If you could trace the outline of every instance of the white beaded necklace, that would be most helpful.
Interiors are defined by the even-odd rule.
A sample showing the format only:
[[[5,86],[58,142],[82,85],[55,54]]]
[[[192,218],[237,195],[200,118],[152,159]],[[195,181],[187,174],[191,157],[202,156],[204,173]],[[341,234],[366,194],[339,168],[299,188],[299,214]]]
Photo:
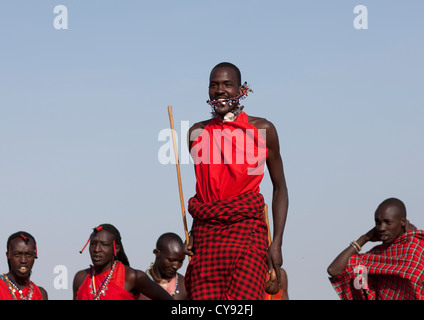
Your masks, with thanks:
[[[30,280],[29,282],[28,280],[29,288],[28,292],[26,296],[24,295],[22,289],[19,288],[7,275],[8,274],[3,274],[2,278],[5,280],[12,295],[15,301],[16,300],[17,300],[15,293],[16,292],[18,292],[20,295],[21,300],[31,300],[34,292],[33,284]]]

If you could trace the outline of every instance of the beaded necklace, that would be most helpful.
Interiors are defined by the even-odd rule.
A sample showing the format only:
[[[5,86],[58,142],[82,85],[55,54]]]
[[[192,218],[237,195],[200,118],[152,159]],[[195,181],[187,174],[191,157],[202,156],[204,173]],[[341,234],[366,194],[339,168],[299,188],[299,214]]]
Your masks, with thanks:
[[[14,300],[18,300],[17,299],[15,292],[17,291],[20,295],[20,299],[23,300],[31,300],[34,292],[33,282],[32,281],[28,281],[29,289],[26,295],[23,294],[22,289],[21,289],[15,284],[13,280],[8,277],[7,274],[3,274],[2,280],[3,279],[4,279]]]
[[[170,280],[165,284],[158,283],[166,290],[169,285],[174,279],[175,278],[175,285],[174,289],[172,293],[170,293],[171,296],[175,296],[175,294],[179,293],[178,286],[178,274],[176,273],[175,277]],[[156,279],[157,278],[155,274],[154,275],[153,264],[152,262],[150,266],[146,271],[147,276],[148,275],[150,279],[156,282],[157,282]]]
[[[229,103],[231,106],[231,103],[236,102],[237,102],[246,98],[247,97],[249,92],[253,92],[253,91],[245,81],[244,84],[241,86],[242,90],[241,94],[233,98],[225,99],[219,99],[211,100],[207,100],[207,103],[212,106],[220,102]]]
[[[91,280],[91,284],[90,286],[92,290],[91,293],[93,296],[93,300],[100,300],[100,297],[102,293],[104,297],[105,295],[105,291],[108,290],[108,286],[112,277],[114,270],[116,266],[116,261],[114,261],[108,275],[103,281],[101,285],[98,290],[96,290],[95,281],[95,272],[94,267],[92,267]]]
[[[233,98],[227,99],[223,99],[207,100],[207,103],[212,107],[212,111],[211,112],[213,117],[221,118],[221,116],[220,115],[216,113],[215,106],[218,103],[227,104],[231,106],[235,103],[239,103],[239,100],[243,100],[247,97],[249,92],[253,92],[253,91],[246,82],[241,86],[242,90],[241,94]],[[228,113],[222,118],[223,122],[236,120],[238,116],[241,112],[243,110],[244,106],[237,105],[233,111]]]

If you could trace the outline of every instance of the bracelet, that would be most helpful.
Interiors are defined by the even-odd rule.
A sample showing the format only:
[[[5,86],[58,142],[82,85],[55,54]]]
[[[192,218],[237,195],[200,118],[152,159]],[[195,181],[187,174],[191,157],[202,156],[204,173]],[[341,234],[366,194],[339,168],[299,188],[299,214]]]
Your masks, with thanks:
[[[360,252],[362,248],[361,247],[356,241],[353,241],[349,244],[354,247],[358,254]]]

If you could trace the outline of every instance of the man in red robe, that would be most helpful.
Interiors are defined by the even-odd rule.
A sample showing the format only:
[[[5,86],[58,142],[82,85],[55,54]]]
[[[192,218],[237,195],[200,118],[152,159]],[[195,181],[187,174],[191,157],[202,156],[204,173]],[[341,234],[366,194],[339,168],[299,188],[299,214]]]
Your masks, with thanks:
[[[375,213],[375,227],[354,241],[336,257],[327,270],[330,276],[330,281],[340,298],[344,300],[424,300],[424,289],[422,285],[424,281],[424,232],[415,228],[406,218],[406,209],[404,204],[400,199],[390,198],[380,204]],[[382,244],[376,246],[366,253],[359,253],[363,245],[369,241],[382,241]]]
[[[6,252],[9,269],[9,273],[0,275],[0,300],[48,300],[47,292],[43,288],[38,286],[30,280],[30,276],[32,268],[37,257],[36,241],[32,235],[24,231],[20,231],[13,234],[8,238],[7,245],[7,252]]]
[[[186,253],[192,256],[186,272],[186,288],[189,299],[263,299],[266,271],[272,269],[279,270],[282,264],[282,241],[288,206],[288,198],[277,132],[272,123],[265,119],[249,116],[243,112],[239,100],[245,97],[250,90],[246,84],[241,86],[241,75],[239,69],[231,63],[221,63],[213,68],[210,75],[209,92],[210,104],[213,108],[213,115],[212,119],[197,123],[189,129],[189,148],[195,164],[196,182],[196,195],[190,199],[188,209],[193,218],[193,224]],[[263,177],[265,162],[268,168],[273,186],[272,208],[274,228],[273,240],[267,252],[267,227],[264,217],[264,200],[259,187]],[[280,273],[277,279],[280,283]]]
[[[95,228],[89,239],[89,250],[93,266],[88,269],[82,270],[76,273],[73,284],[74,300],[136,300],[141,292],[142,293],[152,299],[163,300],[172,300],[171,296],[143,272],[130,267],[128,259],[124,251],[119,231],[113,226],[109,224],[104,224]]]

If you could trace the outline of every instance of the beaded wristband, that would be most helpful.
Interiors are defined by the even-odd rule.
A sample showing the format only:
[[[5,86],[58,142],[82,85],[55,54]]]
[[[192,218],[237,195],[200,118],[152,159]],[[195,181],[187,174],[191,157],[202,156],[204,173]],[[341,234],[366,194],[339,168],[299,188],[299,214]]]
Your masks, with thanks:
[[[354,241],[353,240],[354,246],[355,244],[359,251],[363,250],[362,249],[362,247],[356,242],[358,241]]]
[[[354,247],[357,252],[358,254],[362,248],[357,243],[356,241],[353,241],[349,244]]]

